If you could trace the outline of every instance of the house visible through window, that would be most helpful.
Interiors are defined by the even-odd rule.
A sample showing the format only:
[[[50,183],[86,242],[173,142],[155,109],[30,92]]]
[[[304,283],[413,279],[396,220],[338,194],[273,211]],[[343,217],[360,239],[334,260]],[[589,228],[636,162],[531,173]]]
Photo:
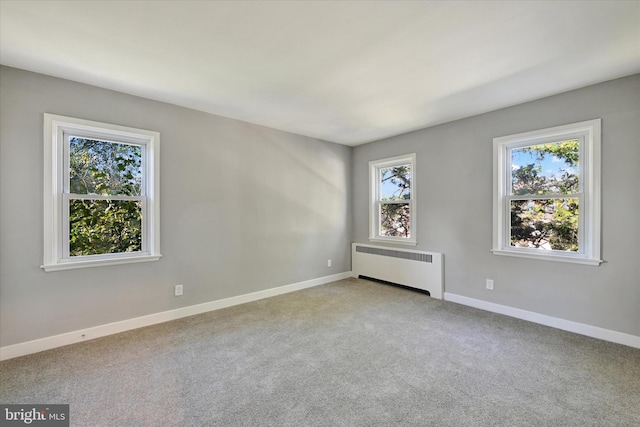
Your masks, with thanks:
[[[370,162],[370,190],[371,194],[370,209],[370,240],[392,242],[416,245],[415,231],[415,153],[410,155],[402,156]]]
[[[155,260],[159,259],[159,210],[157,168],[158,163],[159,133],[45,114],[45,169],[49,170],[45,175],[45,261],[43,267],[46,271],[109,264]]]
[[[494,169],[496,199],[494,211],[494,253],[502,255],[512,255],[599,265],[599,193],[600,120],[592,121],[494,139],[495,160]]]

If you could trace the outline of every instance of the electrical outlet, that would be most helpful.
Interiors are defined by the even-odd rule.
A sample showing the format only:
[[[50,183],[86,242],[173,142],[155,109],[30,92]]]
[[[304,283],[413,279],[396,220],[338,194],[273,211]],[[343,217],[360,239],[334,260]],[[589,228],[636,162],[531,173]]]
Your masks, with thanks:
[[[486,279],[486,289],[489,290],[494,290],[494,281],[491,279]]]
[[[327,262],[327,267],[330,267],[328,268],[332,267],[332,262],[330,258]]]
[[[174,289],[175,296],[182,296],[183,294],[183,285],[181,284],[177,285],[175,285],[175,291]]]

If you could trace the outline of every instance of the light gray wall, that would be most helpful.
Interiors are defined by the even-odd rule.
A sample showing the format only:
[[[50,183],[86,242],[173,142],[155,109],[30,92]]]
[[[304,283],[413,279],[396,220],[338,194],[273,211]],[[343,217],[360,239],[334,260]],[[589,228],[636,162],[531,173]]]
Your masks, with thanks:
[[[513,107],[352,148],[333,144],[115,92],[6,67],[0,67],[0,347],[98,325],[312,279],[350,270],[349,241],[367,242],[368,216],[368,161],[413,152],[417,152],[419,190],[418,249],[444,252],[446,291],[457,294],[640,336],[640,74]],[[163,259],[159,262],[46,273],[38,267],[42,262],[42,116],[44,112],[161,131],[161,205]],[[608,263],[595,267],[493,256],[490,252],[492,214],[492,141],[494,137],[590,119],[603,118],[602,191],[602,256]],[[173,285],[184,283],[185,296],[173,297]],[[483,288],[486,277],[496,280],[493,293]],[[333,269],[325,267],[328,258],[333,259]]]
[[[0,68],[0,346],[5,346],[71,331],[313,279],[350,270],[350,228],[351,148],[111,91],[7,67]],[[39,266],[43,263],[43,116],[45,112],[152,130],[161,131],[161,235],[163,259],[157,262],[45,273]],[[173,297],[173,285],[181,283],[186,287],[184,297]],[[327,268],[327,259],[333,259],[333,268]]]
[[[368,161],[413,152],[417,152],[418,210],[418,248],[445,253],[445,284],[447,292],[607,329],[640,336],[640,75],[635,75],[524,104],[356,147],[353,154],[354,240],[365,244],[368,238]],[[598,267],[523,259],[492,255],[492,138],[501,136],[587,120],[602,117],[602,257],[607,262]],[[485,290],[485,278],[495,279],[495,291]]]

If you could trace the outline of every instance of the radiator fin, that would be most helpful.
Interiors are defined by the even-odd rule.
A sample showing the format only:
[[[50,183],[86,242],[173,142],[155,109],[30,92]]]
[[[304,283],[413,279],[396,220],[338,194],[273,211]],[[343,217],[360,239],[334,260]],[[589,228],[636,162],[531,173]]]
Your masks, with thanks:
[[[356,252],[366,253],[368,254],[384,256],[396,258],[406,259],[416,261],[431,263],[434,261],[431,254],[408,252],[397,250],[378,248],[374,247],[360,246],[356,246]]]

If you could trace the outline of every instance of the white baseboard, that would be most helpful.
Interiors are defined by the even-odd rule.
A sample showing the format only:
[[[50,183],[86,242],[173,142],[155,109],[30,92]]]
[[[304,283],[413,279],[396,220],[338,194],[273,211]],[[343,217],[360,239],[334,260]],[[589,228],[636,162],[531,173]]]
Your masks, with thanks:
[[[12,345],[0,347],[0,360],[5,360],[71,344],[160,323],[245,303],[283,294],[316,286],[351,277],[353,272],[349,271],[328,276],[242,295],[148,315],[61,334]]]
[[[480,309],[528,321],[587,336],[633,347],[640,348],[640,336],[633,335],[589,325],[549,316],[533,312],[507,306],[445,292],[444,297],[445,300]]]

